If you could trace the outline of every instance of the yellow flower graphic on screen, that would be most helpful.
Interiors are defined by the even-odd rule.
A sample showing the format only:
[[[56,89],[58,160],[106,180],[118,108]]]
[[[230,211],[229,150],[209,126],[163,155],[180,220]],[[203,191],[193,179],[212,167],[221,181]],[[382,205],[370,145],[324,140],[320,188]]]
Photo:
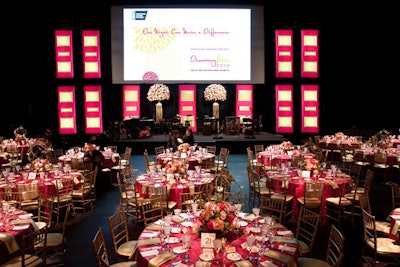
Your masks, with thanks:
[[[166,27],[162,28],[153,28],[149,27],[145,29],[136,27],[135,26],[134,30],[136,37],[134,38],[135,42],[135,49],[142,51],[146,53],[153,54],[163,50],[170,46],[171,43],[176,39],[176,35],[172,33],[171,29]]]

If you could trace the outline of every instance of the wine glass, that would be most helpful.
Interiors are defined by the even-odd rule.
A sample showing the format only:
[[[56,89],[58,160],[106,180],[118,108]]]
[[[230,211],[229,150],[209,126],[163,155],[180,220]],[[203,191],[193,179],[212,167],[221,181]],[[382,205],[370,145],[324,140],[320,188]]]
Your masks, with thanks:
[[[200,175],[201,171],[201,166],[197,165],[195,167],[195,171],[198,177]]]
[[[253,234],[250,235],[246,237],[246,241],[248,246],[249,251],[251,251],[252,247],[253,247],[255,242],[255,238]],[[254,258],[253,256],[249,256],[248,259],[252,261]]]
[[[213,241],[215,252],[216,250],[216,256],[214,262],[216,264],[220,264],[222,263],[219,258],[219,254],[222,248],[222,240],[220,239],[216,239]]]
[[[256,218],[254,223],[254,227],[259,227],[258,220],[257,220],[259,216],[260,210],[260,208],[253,208],[252,211]]]
[[[164,246],[167,248],[171,248],[171,245],[168,243],[171,232],[172,227],[170,227],[172,226],[168,224],[164,224],[163,229],[165,236],[166,245]]]
[[[163,252],[166,248],[165,235],[163,231],[162,231],[159,236],[161,245],[161,249]]]
[[[190,242],[191,236],[189,235],[183,235],[182,237],[182,241],[184,249],[185,249],[185,253],[182,258],[183,258],[185,263],[189,263],[190,261],[190,254],[189,256],[188,252],[190,248]]]

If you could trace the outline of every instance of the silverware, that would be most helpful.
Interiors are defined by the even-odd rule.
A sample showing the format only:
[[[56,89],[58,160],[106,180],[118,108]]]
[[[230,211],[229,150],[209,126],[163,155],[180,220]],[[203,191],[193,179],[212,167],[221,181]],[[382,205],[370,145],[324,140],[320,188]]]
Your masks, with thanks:
[[[182,260],[177,260],[179,261],[176,261],[166,266],[167,267],[172,267],[182,262]]]

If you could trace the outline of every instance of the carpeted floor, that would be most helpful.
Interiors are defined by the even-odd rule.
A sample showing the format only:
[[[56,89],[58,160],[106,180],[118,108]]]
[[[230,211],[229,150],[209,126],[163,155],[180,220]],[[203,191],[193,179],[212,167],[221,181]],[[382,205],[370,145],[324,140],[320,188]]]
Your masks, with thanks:
[[[108,217],[119,209],[119,195],[118,188],[112,186],[98,192],[98,204],[93,213],[85,218],[75,220],[71,222],[67,230],[67,244],[68,266],[79,267],[96,267],[95,257],[92,248],[91,241],[95,233],[100,226],[103,229],[107,243],[107,248],[112,262],[113,258],[113,250],[109,228]],[[359,262],[361,250],[361,243],[362,227],[361,223],[357,223],[353,226],[350,224],[345,224],[343,228],[343,233],[346,239],[345,248],[344,267],[352,267],[361,266]],[[378,219],[384,219],[391,210],[389,187],[382,184],[374,184],[371,190],[371,205],[374,213]],[[229,160],[229,164],[228,168],[238,182],[244,186],[244,190],[248,192],[248,185],[246,169],[247,163],[247,154],[231,154]],[[320,226],[316,240],[316,245],[312,256],[324,259],[326,252],[327,243],[330,225],[329,222],[322,222]],[[132,161],[136,174],[144,173],[145,168],[143,155],[132,155]],[[140,234],[141,228],[131,223],[129,227],[131,238],[136,238]],[[287,227],[294,231],[296,223],[295,218],[287,223]],[[251,210],[249,206],[247,210]]]

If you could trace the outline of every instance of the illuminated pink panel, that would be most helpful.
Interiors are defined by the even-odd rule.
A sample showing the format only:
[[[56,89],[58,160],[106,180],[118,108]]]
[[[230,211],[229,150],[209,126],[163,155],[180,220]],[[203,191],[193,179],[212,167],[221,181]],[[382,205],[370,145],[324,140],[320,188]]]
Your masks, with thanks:
[[[293,85],[276,85],[276,133],[293,133],[294,128],[293,123],[294,122],[293,117]]]
[[[276,59],[276,78],[293,78],[293,30],[275,30],[275,37]]]
[[[58,107],[59,129],[59,134],[77,134],[76,119],[76,114],[75,91],[75,86],[58,86]]]
[[[101,90],[101,86],[96,85],[94,86],[84,86],[84,91],[85,125],[86,134],[100,134],[103,132],[102,113],[102,105]]]
[[[55,50],[56,72],[56,78],[74,78],[73,55],[72,31],[73,30],[55,30]]]
[[[140,117],[140,85],[124,85],[123,88],[123,120],[126,120],[132,117]]]
[[[302,133],[319,133],[319,89],[318,85],[302,85],[302,92],[301,90],[302,96]]]
[[[179,113],[181,117],[181,122],[183,123],[186,121],[190,121],[190,125],[193,131],[193,132],[197,132],[197,122],[196,117],[197,119],[196,104],[196,85],[179,85],[178,89],[179,91]]]
[[[83,68],[84,78],[101,78],[100,50],[100,38],[98,30],[82,30],[82,48],[83,64]]]
[[[301,78],[318,78],[319,74],[319,34],[319,30],[301,30]]]
[[[240,84],[236,84],[236,116],[240,118],[241,120],[244,118],[253,118],[253,85]]]

